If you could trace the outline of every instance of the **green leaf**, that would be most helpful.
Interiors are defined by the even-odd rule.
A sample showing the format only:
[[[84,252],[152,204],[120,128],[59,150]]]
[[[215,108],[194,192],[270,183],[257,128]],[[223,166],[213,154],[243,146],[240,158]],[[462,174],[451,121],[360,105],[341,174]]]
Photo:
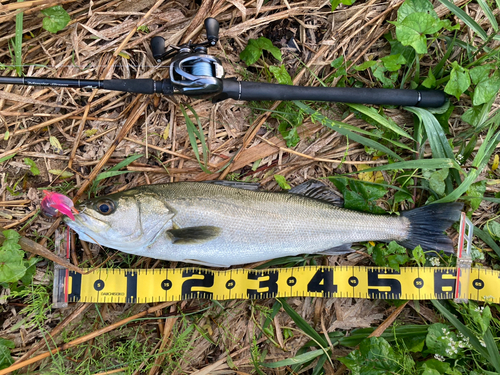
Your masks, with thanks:
[[[410,14],[401,21],[393,22],[396,26],[396,35],[398,40],[405,46],[411,45],[415,50],[419,54],[427,53],[427,39],[426,34],[432,34],[437,32],[443,27],[444,23],[438,19],[427,13],[418,12]]]
[[[53,7],[44,9],[40,12],[45,16],[42,23],[42,27],[46,30],[52,33],[56,33],[61,30],[63,30],[70,21],[71,20],[69,15],[63,7],[59,5]]]
[[[36,164],[32,159],[28,158],[24,158],[24,163],[29,166],[30,166],[30,170],[33,175],[36,176],[40,174],[40,172]]]
[[[406,0],[399,8],[397,13],[397,17],[398,21],[402,21],[409,15],[415,13],[424,13],[428,14],[432,16],[436,19],[438,19],[438,16],[434,9],[432,3],[428,0]]]
[[[387,70],[392,72],[397,71],[401,68],[401,65],[406,64],[406,60],[403,55],[399,54],[394,54],[396,55],[391,55],[383,57],[381,60],[386,68],[387,68]]]
[[[425,259],[425,254],[422,249],[420,245],[419,245],[414,249],[413,248],[412,253],[413,259],[420,265],[418,266],[423,266],[425,263],[426,257]]]
[[[18,233],[12,230],[7,230],[2,232],[5,237],[3,244],[0,248],[0,282],[15,282],[22,278],[26,271],[26,268],[24,262],[24,253],[21,249],[21,247],[18,243],[20,236]]]
[[[22,278],[20,278],[20,281],[26,286],[32,283],[33,279],[34,274],[35,276],[36,270],[36,263],[42,259],[38,258],[32,258],[27,261],[24,261],[24,265],[26,269],[26,271]]]
[[[69,171],[65,171],[56,169],[52,169],[47,171],[50,173],[56,175],[62,179],[64,179],[72,177],[75,174]]]
[[[284,64],[283,64],[279,66],[281,67],[271,66],[270,65],[269,69],[278,82],[278,83],[286,85],[293,85],[292,79],[286,69]]]
[[[445,179],[447,178],[449,171],[446,167],[442,169],[434,172],[430,174],[429,181],[430,188],[436,192],[440,196],[444,194],[446,185],[445,184]],[[424,175],[425,177],[425,172]]]
[[[15,344],[12,341],[1,338],[0,339],[0,370],[4,369],[8,367],[14,363],[14,361],[12,357],[9,349],[11,349],[15,348]]]
[[[379,184],[375,184],[364,181],[343,178],[341,177],[337,177],[331,180],[343,195],[344,199],[344,206],[345,208],[374,213],[385,213],[384,210],[376,205],[376,200],[384,196],[388,190]]]
[[[393,73],[388,76],[390,77],[387,77],[385,73],[388,71],[386,67],[380,62],[376,62],[378,63],[372,67],[371,68],[372,71],[374,76],[382,83],[384,88],[394,88],[395,83],[398,77],[398,73]]]
[[[435,323],[430,326],[426,340],[426,344],[430,352],[443,356],[443,357],[456,359],[463,353],[463,349],[459,347],[458,342],[459,340],[455,332],[451,331],[449,326],[445,324],[441,323]]]
[[[431,89],[436,87],[436,79],[433,74],[432,69],[429,69],[428,77],[422,82],[422,85],[427,88]]]
[[[278,174],[277,173],[274,177],[279,186],[284,190],[290,190],[291,188],[291,187],[286,180],[287,179],[283,176]]]
[[[351,352],[348,356],[338,358],[347,368],[351,370],[353,375],[368,375],[397,374],[402,373],[402,369],[409,368],[414,365],[414,361],[408,356],[397,354],[387,341],[381,337],[371,337],[360,342],[359,349]]]
[[[474,91],[473,98],[473,105],[475,106],[483,104],[488,102],[493,99],[498,95],[500,88],[500,73],[497,71],[493,76],[478,83]]]
[[[62,155],[64,152],[61,145],[59,141],[56,137],[52,136],[50,136],[49,139],[49,141],[55,153]]]
[[[299,142],[300,138],[297,131],[297,127],[293,126],[290,126],[287,122],[283,121],[281,121],[279,126],[278,129],[286,142],[287,146],[288,147],[292,148],[296,146]]]
[[[367,69],[372,67],[373,66],[378,62],[375,61],[366,61],[359,65],[354,67],[355,70],[359,71],[363,71]]]
[[[300,140],[297,129],[302,125],[304,117],[304,112],[300,109],[295,108],[290,102],[284,102],[279,105],[277,109],[271,116],[279,121],[278,129],[286,142],[287,146],[288,147],[292,148],[296,146]]]
[[[260,37],[259,39],[250,39],[246,47],[240,54],[240,59],[244,61],[248,67],[253,64],[261,57],[263,51],[265,50],[271,53],[277,60],[282,61],[282,57],[280,49],[274,46],[270,40],[264,37]]]
[[[470,77],[473,83],[476,85],[481,82],[486,80],[489,78],[489,74],[493,66],[488,64],[484,65],[475,67],[469,71]]]
[[[500,223],[499,223],[495,221],[491,220],[487,222],[486,227],[487,229],[489,234],[497,240],[500,240]]]
[[[470,197],[478,197],[474,199],[470,200],[471,211],[474,212],[479,206],[482,201],[482,199],[486,190],[486,180],[484,180],[471,184],[468,190],[467,191],[467,195]]]
[[[424,362],[421,368],[422,372],[421,375],[431,375],[452,374],[450,364],[446,362],[442,362],[438,360],[434,359],[431,359]]]
[[[341,3],[345,5],[349,6],[355,3],[355,0],[330,0],[332,13],[334,11],[335,11],[338,6]]]
[[[455,61],[453,61],[452,66],[453,68],[450,74],[450,79],[445,87],[445,92],[451,95],[453,95],[459,100],[462,93],[466,91],[470,87],[471,82],[468,70],[462,67]]]
[[[403,201],[408,200],[408,201],[413,203],[413,197],[411,193],[409,192],[407,188],[403,188],[402,190],[398,190],[395,194],[394,197],[393,204],[397,204]]]
[[[13,153],[15,154],[12,154],[5,156],[1,158],[0,159],[0,163],[2,163],[14,157],[17,154]]]
[[[345,56],[341,55],[340,56],[331,62],[331,67],[338,69],[343,65],[344,61],[344,57]]]

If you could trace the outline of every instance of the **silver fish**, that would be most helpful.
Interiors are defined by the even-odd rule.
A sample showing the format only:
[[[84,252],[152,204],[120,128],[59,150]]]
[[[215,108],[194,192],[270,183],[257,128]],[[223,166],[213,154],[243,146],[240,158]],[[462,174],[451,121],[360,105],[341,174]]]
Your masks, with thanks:
[[[222,267],[262,261],[280,257],[316,253],[332,255],[349,253],[353,242],[374,241],[395,241],[411,250],[419,244],[425,250],[442,250],[453,253],[452,241],[442,232],[459,218],[462,203],[433,204],[395,215],[374,215],[341,208],[332,203],[325,186],[317,182],[301,184],[287,193],[278,193],[250,190],[209,183],[189,182],[142,186],[126,191],[86,201],[76,207],[79,212],[75,217],[75,221],[65,217],[65,222],[79,234],[80,239],[129,253],[153,258]]]

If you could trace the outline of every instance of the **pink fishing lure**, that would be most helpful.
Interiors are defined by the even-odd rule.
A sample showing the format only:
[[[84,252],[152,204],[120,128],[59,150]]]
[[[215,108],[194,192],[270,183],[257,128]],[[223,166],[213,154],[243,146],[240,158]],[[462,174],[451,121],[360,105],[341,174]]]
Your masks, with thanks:
[[[73,201],[68,197],[62,194],[56,192],[52,192],[45,190],[43,192],[45,195],[41,203],[41,207],[42,211],[46,216],[53,217],[57,216],[59,213],[67,216],[74,221],[74,214],[78,214],[78,212],[74,206]]]

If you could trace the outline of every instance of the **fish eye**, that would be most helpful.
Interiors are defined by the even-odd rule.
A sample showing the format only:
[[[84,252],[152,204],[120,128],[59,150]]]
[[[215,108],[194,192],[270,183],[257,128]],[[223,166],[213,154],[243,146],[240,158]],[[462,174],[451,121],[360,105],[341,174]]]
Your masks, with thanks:
[[[100,214],[104,215],[108,215],[114,212],[115,208],[115,205],[113,201],[106,199],[107,200],[102,200],[96,203],[96,209]]]

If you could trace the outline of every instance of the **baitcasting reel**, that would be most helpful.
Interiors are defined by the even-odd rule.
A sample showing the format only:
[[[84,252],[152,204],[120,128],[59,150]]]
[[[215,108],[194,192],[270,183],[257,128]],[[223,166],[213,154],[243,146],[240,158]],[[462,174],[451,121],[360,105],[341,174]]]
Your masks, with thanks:
[[[174,93],[178,94],[202,96],[221,93],[223,85],[222,80],[224,76],[224,71],[220,60],[208,54],[207,53],[207,47],[214,46],[218,40],[219,24],[217,20],[213,18],[207,18],[204,23],[207,34],[208,41],[198,44],[189,43],[178,46],[170,46],[170,50],[166,51],[164,38],[160,36],[156,36],[151,40],[151,45],[153,56],[158,63],[171,58],[170,71],[170,79],[173,85]]]

